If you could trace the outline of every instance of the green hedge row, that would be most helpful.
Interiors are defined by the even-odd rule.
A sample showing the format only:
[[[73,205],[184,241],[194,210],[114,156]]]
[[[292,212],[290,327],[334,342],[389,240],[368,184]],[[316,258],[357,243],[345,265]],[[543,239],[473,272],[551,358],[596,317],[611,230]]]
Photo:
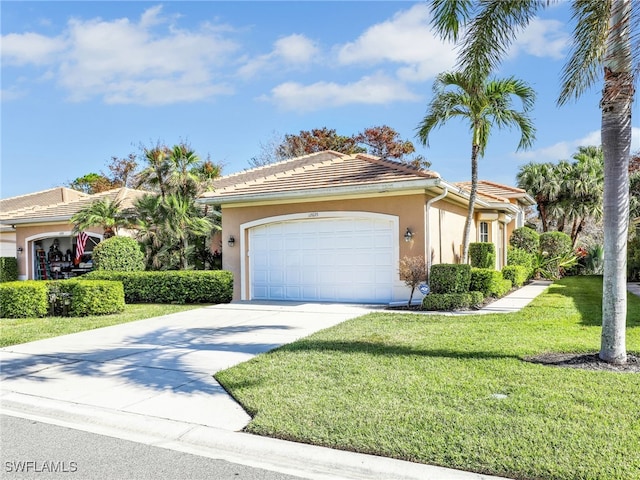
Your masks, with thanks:
[[[521,287],[529,278],[529,270],[527,267],[520,265],[505,265],[502,270],[502,275],[504,279],[512,281],[512,287]]]
[[[47,314],[49,307],[48,293],[49,289],[47,282],[37,281],[17,281],[0,283],[0,318],[23,318],[42,317]]]
[[[48,315],[81,316],[109,314],[122,312],[125,306],[122,282],[106,281],[93,281],[72,279],[55,281],[24,281],[8,282],[0,284],[0,318],[23,318],[42,317]]]
[[[495,268],[496,256],[495,247],[494,243],[484,242],[469,243],[469,253],[470,263],[472,267],[481,268]]]
[[[478,306],[482,304],[484,300],[483,292],[475,291],[465,293],[431,293],[423,298],[422,304],[422,308],[429,311],[436,310],[455,310],[466,309]]]
[[[510,291],[512,287],[512,281],[505,279],[500,271],[487,268],[472,268],[471,273],[470,290],[475,291],[479,291],[483,293],[485,297],[491,297],[500,298]]]
[[[84,278],[122,281],[124,288],[125,299],[127,303],[175,303],[179,304],[194,303],[230,303],[233,293],[233,277],[231,272],[225,271],[193,271],[153,271],[131,272],[94,271],[87,274]]]
[[[18,267],[17,258],[13,257],[0,257],[0,282],[9,282],[18,280]]]
[[[431,266],[430,275],[430,282],[431,292],[438,294],[461,293],[466,293],[470,291],[471,266],[463,264],[436,264]]]

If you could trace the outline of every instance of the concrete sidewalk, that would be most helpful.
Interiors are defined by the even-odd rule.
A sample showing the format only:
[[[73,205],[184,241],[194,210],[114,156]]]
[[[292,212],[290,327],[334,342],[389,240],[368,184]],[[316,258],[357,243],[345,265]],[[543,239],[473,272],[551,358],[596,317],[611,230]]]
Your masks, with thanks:
[[[260,437],[239,432],[251,419],[212,377],[217,371],[250,359],[254,356],[336,324],[381,308],[377,306],[248,302],[207,307],[175,314],[3,348],[0,353],[2,383],[0,390],[1,413],[22,417],[263,468],[313,479],[427,479],[460,480],[498,478],[478,474]],[[504,312],[519,309],[544,290],[545,285],[530,285],[490,307]]]

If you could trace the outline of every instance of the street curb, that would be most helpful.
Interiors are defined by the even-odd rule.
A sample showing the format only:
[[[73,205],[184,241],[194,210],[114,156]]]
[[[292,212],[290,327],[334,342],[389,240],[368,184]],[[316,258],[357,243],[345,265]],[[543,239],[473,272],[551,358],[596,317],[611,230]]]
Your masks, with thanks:
[[[504,478],[364,454],[309,445],[195,424],[67,402],[12,392],[4,392],[0,397],[0,413],[141,443],[246,465],[315,480],[365,480],[509,480]]]

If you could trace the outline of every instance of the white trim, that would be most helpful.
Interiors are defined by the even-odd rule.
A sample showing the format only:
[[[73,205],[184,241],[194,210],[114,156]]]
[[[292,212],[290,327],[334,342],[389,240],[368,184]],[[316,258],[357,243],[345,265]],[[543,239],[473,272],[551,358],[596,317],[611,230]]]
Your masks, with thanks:
[[[399,221],[399,217],[396,215],[359,211],[313,211],[310,212],[290,214],[267,217],[244,223],[240,225],[240,272],[241,300],[248,300],[252,298],[252,292],[247,290],[247,286],[251,286],[250,271],[248,274],[246,269],[247,263],[247,257],[251,254],[246,248],[246,243],[247,231],[255,227],[273,223],[321,219],[340,218],[361,218],[380,219],[392,222],[393,227],[400,236]],[[393,258],[397,263],[399,256],[399,237],[393,245]],[[400,284],[399,274],[396,273],[395,277],[391,279],[392,281],[392,297],[399,282]]]

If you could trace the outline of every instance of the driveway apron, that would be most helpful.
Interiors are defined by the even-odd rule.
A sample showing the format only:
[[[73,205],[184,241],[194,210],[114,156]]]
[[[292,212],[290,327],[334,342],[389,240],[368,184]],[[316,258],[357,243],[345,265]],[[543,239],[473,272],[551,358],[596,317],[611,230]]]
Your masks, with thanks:
[[[14,404],[25,398],[31,403],[49,400],[71,404],[83,409],[94,407],[214,427],[234,431],[241,430],[251,419],[213,377],[216,372],[248,360],[259,354],[371,311],[368,306],[329,304],[240,302],[206,307],[154,318],[7,347],[0,349],[0,400]]]

